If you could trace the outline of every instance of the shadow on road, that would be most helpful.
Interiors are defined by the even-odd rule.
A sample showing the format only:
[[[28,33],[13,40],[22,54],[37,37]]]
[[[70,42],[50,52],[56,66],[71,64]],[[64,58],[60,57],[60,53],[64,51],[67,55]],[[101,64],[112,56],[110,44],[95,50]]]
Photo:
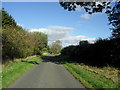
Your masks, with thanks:
[[[51,62],[57,64],[62,64],[60,60],[59,61],[59,57],[55,56],[46,56],[41,58],[44,60],[41,62]]]
[[[23,62],[33,64],[40,64],[35,61],[21,61]]]
[[[50,56],[46,56],[42,57],[42,62],[51,62],[57,64],[63,64],[63,62],[61,61],[59,56],[48,55]],[[35,61],[28,61],[22,60],[21,62],[32,64],[39,64],[37,65],[41,64]]]
[[[42,57],[43,61],[41,62],[51,62],[56,64],[60,64],[71,63],[76,63],[78,62],[68,59],[68,57],[60,56],[62,55],[57,56],[49,55],[50,56],[46,56]]]

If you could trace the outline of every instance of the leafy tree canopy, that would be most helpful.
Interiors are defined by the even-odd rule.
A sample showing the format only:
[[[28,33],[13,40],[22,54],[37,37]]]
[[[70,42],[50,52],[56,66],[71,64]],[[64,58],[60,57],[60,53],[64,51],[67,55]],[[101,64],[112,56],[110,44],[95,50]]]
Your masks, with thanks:
[[[113,8],[109,13],[108,11],[108,20],[110,21],[109,25],[110,24],[114,27],[110,29],[112,29],[112,33],[113,37],[118,38],[120,38],[120,1],[118,2],[116,2],[114,7]]]
[[[44,50],[45,51],[44,47],[45,49],[47,46],[47,41],[48,43],[47,36],[47,35],[43,33],[35,32],[37,33],[32,33],[28,32],[20,26],[18,25],[17,24],[14,19],[13,19],[11,15],[9,15],[6,11],[5,12],[3,8],[2,11],[2,53],[3,63],[4,63],[9,60],[14,60],[14,58],[22,58],[32,55],[40,55],[42,51],[43,48]],[[1,46],[1,42],[0,44]]]
[[[54,54],[59,54],[62,48],[61,41],[60,40],[56,40],[55,43],[54,41],[50,47],[50,52]]]
[[[65,9],[69,11],[75,11],[78,6],[79,8],[79,6],[84,8],[86,12],[88,12],[90,14],[98,12],[102,12],[104,9],[109,10],[107,9],[111,9],[110,2],[98,2],[100,3],[94,1],[99,1],[97,0],[92,1],[94,0],[89,1],[91,0],[84,0],[82,3],[82,0],[58,0],[60,1],[60,5]]]

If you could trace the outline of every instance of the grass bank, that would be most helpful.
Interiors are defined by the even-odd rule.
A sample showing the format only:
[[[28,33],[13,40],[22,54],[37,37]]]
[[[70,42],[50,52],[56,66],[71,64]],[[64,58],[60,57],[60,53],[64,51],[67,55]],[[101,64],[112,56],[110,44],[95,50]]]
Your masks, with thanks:
[[[2,88],[7,88],[9,84],[10,85],[12,83],[22,75],[30,69],[35,65],[39,63],[40,61],[41,60],[42,60],[40,56],[31,56],[33,57],[29,57],[25,59],[17,59],[13,62],[4,67],[2,71]]]
[[[120,69],[119,69],[112,67],[109,66],[105,67],[100,67],[102,68],[97,67],[89,66],[82,63],[79,63],[69,60],[69,58],[65,56],[58,56],[59,62],[60,60],[63,65],[64,63],[65,68],[72,73],[74,77],[80,81],[86,88],[120,88],[120,78],[119,80],[120,73]]]
[[[74,78],[77,78],[85,87],[90,88],[118,88],[118,87],[120,88],[118,83],[119,79],[118,74],[119,70],[114,68],[110,67],[99,68],[85,65],[84,64],[74,63],[65,63],[64,65],[67,69],[68,70],[76,77]]]

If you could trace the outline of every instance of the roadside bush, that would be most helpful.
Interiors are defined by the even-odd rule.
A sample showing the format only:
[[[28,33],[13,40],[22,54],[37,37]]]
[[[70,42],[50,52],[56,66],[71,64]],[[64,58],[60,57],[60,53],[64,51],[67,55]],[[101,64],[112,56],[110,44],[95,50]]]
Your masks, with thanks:
[[[110,65],[108,66],[118,67],[119,69],[119,65],[118,65],[120,58],[120,38],[115,38],[111,39],[99,39],[93,44],[87,43],[89,44],[81,44],[83,45],[79,44],[81,45],[71,46],[65,47],[63,50],[62,48],[61,55],[67,56],[71,59],[75,61],[79,61],[78,62],[87,64],[95,66],[105,66]]]

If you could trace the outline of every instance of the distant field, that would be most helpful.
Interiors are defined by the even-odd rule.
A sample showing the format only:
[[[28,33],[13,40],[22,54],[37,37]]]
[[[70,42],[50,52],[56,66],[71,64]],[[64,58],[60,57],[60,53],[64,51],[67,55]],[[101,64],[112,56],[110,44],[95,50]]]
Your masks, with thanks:
[[[119,70],[111,67],[107,67],[101,68],[93,67],[82,64],[74,63],[65,63],[64,65],[66,68],[67,69],[72,73],[75,77],[76,78],[84,85],[86,86],[84,87],[91,88],[117,88],[119,87],[120,89],[120,87],[118,83],[119,78],[118,75]]]
[[[11,64],[4,67],[2,71],[2,88],[4,88],[8,87],[8,85],[12,83],[18,78],[31,68],[39,62],[41,61],[39,60],[42,60],[40,56],[33,56],[31,57],[27,57],[29,58],[18,60],[20,59],[16,59],[14,63],[11,63]]]

